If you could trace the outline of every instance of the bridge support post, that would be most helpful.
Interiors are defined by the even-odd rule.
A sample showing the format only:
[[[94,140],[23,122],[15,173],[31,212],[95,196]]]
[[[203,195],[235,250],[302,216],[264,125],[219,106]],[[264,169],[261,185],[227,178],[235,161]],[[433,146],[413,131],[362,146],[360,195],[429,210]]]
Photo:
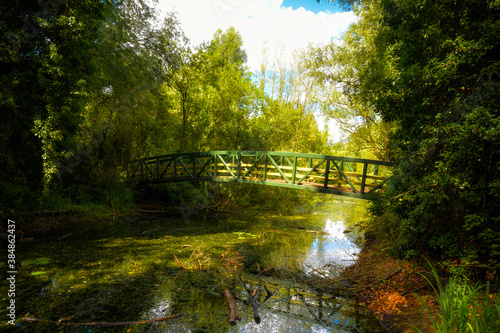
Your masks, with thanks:
[[[193,164],[193,178],[196,178],[196,157],[193,156],[193,162],[192,160]]]
[[[329,173],[330,165],[330,159],[327,159],[325,174],[324,185],[325,190],[328,186]]]
[[[241,169],[241,152],[238,152],[238,156],[237,157],[238,161],[237,168],[237,177],[236,177],[238,181],[240,179]]]
[[[361,195],[364,195],[365,191],[366,178],[367,174],[368,164],[366,163],[364,163],[363,172],[362,176],[361,187],[360,191]]]
[[[159,158],[157,158],[156,161],[156,179],[157,181],[160,177],[160,171]]]
[[[214,182],[217,178],[217,171],[218,173],[217,166],[217,154],[213,154],[213,161],[214,169],[212,177],[212,178]]]
[[[267,179],[267,153],[264,154],[263,169],[263,181],[265,182]]]

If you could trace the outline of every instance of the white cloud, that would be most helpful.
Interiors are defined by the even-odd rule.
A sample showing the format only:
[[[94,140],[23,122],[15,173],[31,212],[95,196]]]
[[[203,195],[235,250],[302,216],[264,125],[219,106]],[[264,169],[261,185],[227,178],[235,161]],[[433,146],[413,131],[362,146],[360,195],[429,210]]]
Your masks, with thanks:
[[[340,13],[321,12],[316,14],[303,8],[296,10],[289,8],[281,7],[282,0],[159,0],[158,8],[164,11],[175,11],[185,34],[191,41],[193,45],[199,45],[202,41],[210,41],[217,29],[225,30],[232,26],[242,35],[244,46],[248,56],[247,64],[251,70],[258,70],[262,61],[262,50],[266,41],[271,52],[270,56],[274,56],[273,52],[277,44],[285,45],[285,50],[279,55],[286,63],[291,61],[294,49],[305,48],[309,43],[324,44],[340,36],[356,18],[352,12]]]

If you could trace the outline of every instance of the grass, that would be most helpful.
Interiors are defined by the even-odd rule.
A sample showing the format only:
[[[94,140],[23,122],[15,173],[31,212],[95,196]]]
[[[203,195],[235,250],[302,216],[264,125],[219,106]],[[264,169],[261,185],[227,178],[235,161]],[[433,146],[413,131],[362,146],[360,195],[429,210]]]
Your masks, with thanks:
[[[431,311],[425,301],[428,296],[421,298],[422,302],[422,311],[426,311],[430,314],[432,319],[431,326],[436,333],[490,333],[500,332],[500,294],[494,295],[490,295],[490,285],[488,281],[485,285],[474,284],[468,279],[464,273],[454,273],[450,278],[446,286],[443,285],[435,268],[431,266],[432,268],[432,276],[435,282],[435,285],[426,276],[426,279],[432,287],[436,295],[436,299],[440,307],[441,312],[436,318],[432,317]],[[423,331],[415,328],[418,333]]]

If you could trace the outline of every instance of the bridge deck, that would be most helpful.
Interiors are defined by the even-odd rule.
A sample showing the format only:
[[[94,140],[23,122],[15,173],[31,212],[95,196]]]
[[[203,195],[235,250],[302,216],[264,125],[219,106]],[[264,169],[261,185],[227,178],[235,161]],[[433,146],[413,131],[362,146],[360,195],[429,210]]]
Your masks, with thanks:
[[[324,155],[276,152],[240,151],[213,151],[194,153],[172,154],[141,159],[133,163],[128,178],[132,181],[137,181],[141,185],[169,182],[190,181],[208,181],[249,183],[273,186],[278,186],[351,196],[363,198],[369,193],[382,192],[386,185],[386,181],[390,176],[392,163],[381,161],[343,157]]]

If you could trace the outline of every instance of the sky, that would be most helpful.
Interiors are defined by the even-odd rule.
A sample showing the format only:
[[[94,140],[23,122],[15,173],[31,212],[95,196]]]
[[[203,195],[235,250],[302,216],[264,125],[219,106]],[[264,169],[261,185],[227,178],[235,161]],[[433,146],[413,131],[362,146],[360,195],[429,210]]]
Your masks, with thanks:
[[[293,50],[307,47],[309,43],[318,44],[325,44],[341,35],[356,18],[352,12],[343,12],[334,5],[329,4],[326,0],[321,5],[314,0],[159,0],[158,8],[164,12],[177,12],[177,17],[184,32],[194,47],[202,42],[211,40],[215,32],[219,29],[225,30],[232,26],[241,34],[247,56],[247,65],[251,71],[259,70],[263,59],[263,48],[266,43],[269,56],[273,56],[277,48],[285,47],[280,52],[281,59],[288,63],[292,61]]]
[[[332,4],[328,3],[328,0],[323,0],[320,4],[315,0],[285,0],[281,3],[283,7],[292,7],[292,9],[297,9],[301,7],[305,8],[307,10],[311,11],[316,14],[322,11],[325,12],[329,11],[330,12],[342,12],[342,9],[338,6],[336,6],[334,0]]]

